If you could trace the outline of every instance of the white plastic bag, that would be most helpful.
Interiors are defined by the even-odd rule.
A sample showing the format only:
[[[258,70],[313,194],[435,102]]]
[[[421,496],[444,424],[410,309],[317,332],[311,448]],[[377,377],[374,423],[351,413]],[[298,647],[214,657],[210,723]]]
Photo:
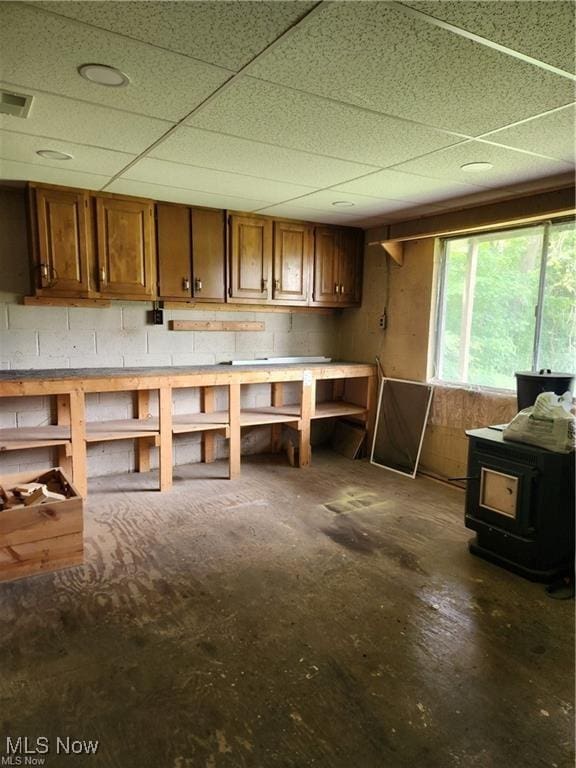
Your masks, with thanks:
[[[567,453],[576,449],[576,419],[571,412],[573,393],[567,392],[560,396],[552,392],[546,392],[539,395],[536,400],[534,406],[522,410],[517,415],[503,431],[503,439],[525,443],[542,447],[555,452]]]

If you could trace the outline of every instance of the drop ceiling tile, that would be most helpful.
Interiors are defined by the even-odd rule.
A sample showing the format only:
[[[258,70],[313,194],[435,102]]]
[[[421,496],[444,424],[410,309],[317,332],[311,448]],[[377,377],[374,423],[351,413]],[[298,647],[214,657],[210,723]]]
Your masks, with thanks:
[[[568,80],[459,36],[407,14],[385,2],[328,2],[322,10],[252,67],[249,75],[283,85],[441,128],[476,135],[569,103],[574,99],[572,85]]]
[[[363,175],[373,170],[374,166],[339,160],[217,133],[182,126],[150,153],[151,157],[203,167],[255,176],[265,179],[270,179],[318,187],[327,186]]]
[[[8,160],[0,159],[0,180],[28,180],[95,190],[99,190],[105,185],[109,178],[108,176],[76,171],[65,168],[56,168]]]
[[[0,82],[0,88],[22,92],[35,96],[28,118],[22,119],[0,114],[0,129],[9,130],[67,141],[138,154],[148,147],[171,127],[172,123],[91,104]]]
[[[334,102],[244,76],[189,120],[189,125],[213,131],[225,130],[237,136],[341,159],[384,167],[459,142],[463,138],[347,105]]]
[[[314,6],[315,2],[215,2],[211,1],[185,2],[131,2],[128,14],[126,3],[110,0],[106,2],[37,2],[42,8],[109,30],[224,67],[239,69],[284,31],[294,24],[307,10]]]
[[[349,182],[333,186],[334,190],[378,197],[418,203],[425,203],[443,199],[448,196],[470,194],[482,188],[475,185],[436,179],[390,170],[383,170]]]
[[[106,192],[139,196],[161,201],[171,202],[225,209],[244,211],[251,211],[270,205],[270,201],[255,200],[226,194],[221,195],[151,183],[125,178],[119,178],[106,187]]]
[[[18,3],[9,2],[0,4],[0,47],[2,51],[2,78],[25,88],[41,87],[53,93],[150,116],[176,121],[182,118],[227,79],[232,73],[172,52],[163,50],[104,31]],[[124,72],[131,80],[126,87],[105,87],[85,80],[76,72],[79,65],[93,62],[110,65]]]
[[[543,158],[487,143],[473,141],[459,146],[437,151],[424,157],[398,165],[394,170],[440,179],[448,179],[464,183],[473,181],[478,187],[498,187],[553,175],[570,170],[570,165],[564,162]],[[495,167],[486,171],[472,173],[461,170],[461,165],[474,162],[490,162]]]
[[[124,174],[125,178],[217,194],[278,202],[305,194],[311,191],[309,187],[236,174],[154,159],[145,158],[139,161]]]
[[[388,199],[382,199],[354,194],[339,192],[331,189],[316,191],[292,201],[287,201],[283,204],[305,209],[311,209],[331,213],[335,213],[358,218],[365,215],[379,214],[407,207],[406,202]],[[333,206],[334,202],[345,202],[354,203],[349,207]]]
[[[7,160],[52,167],[59,169],[101,174],[111,176],[118,172],[134,159],[135,155],[50,139],[31,135],[2,130],[0,134],[0,158]],[[42,149],[54,150],[71,154],[73,158],[63,161],[43,158],[35,153]]]
[[[337,224],[341,224],[351,226],[355,226],[356,217],[337,212],[336,208],[333,212],[319,210],[303,207],[299,207],[296,203],[285,203],[266,207],[258,210],[258,213],[268,216],[274,216],[318,223]]]
[[[552,2],[528,2],[524,0],[508,0],[504,3],[488,0],[402,0],[402,4],[418,10],[519,52],[567,71],[575,72],[575,5],[572,1],[556,0]]]
[[[569,162],[573,163],[575,159],[576,131],[576,112],[574,104],[566,108],[542,116],[516,126],[510,127],[484,136],[482,140],[491,141],[511,147],[538,153]]]

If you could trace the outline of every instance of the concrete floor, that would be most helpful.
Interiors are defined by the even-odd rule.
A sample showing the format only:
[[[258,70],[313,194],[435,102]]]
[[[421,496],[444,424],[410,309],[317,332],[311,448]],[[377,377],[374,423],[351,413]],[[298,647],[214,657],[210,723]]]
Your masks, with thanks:
[[[416,768],[566,768],[573,765],[573,602],[552,601],[538,586],[471,556],[465,547],[470,534],[463,526],[463,493],[426,479],[414,481],[328,452],[315,454],[310,470],[291,469],[281,457],[255,457],[244,462],[240,480],[214,479],[226,471],[224,464],[178,468],[174,491],[162,495],[154,491],[155,475],[127,475],[93,481],[86,511],[86,566],[0,586],[0,754],[4,754],[6,736],[50,737],[53,746],[43,765],[70,768]],[[100,740],[97,755],[77,757],[53,754],[56,736]]]

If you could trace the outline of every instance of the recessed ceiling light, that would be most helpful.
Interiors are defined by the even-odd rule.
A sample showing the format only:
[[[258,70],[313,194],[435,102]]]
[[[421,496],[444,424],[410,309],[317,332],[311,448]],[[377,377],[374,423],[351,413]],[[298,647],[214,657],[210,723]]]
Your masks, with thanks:
[[[489,170],[494,167],[492,163],[484,161],[477,162],[472,162],[461,165],[461,170],[472,173],[480,172]]]
[[[354,207],[355,203],[348,201],[337,201],[332,203],[332,206],[341,207]]]
[[[128,76],[116,68],[107,65],[97,64],[85,64],[78,67],[79,74],[88,81],[98,84],[111,87],[118,87],[127,85],[130,82]]]
[[[73,156],[69,154],[54,150],[46,149],[41,150],[37,150],[36,154],[44,158],[54,160],[66,160],[73,159]]]

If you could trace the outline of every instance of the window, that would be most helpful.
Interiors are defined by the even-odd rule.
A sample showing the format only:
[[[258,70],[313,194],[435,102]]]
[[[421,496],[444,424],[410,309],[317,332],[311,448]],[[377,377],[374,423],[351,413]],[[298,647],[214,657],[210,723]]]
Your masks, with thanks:
[[[542,368],[570,372],[574,370],[576,358],[576,224],[573,219],[512,230],[480,234],[443,240],[436,333],[436,377],[442,380],[515,390],[514,372]]]

